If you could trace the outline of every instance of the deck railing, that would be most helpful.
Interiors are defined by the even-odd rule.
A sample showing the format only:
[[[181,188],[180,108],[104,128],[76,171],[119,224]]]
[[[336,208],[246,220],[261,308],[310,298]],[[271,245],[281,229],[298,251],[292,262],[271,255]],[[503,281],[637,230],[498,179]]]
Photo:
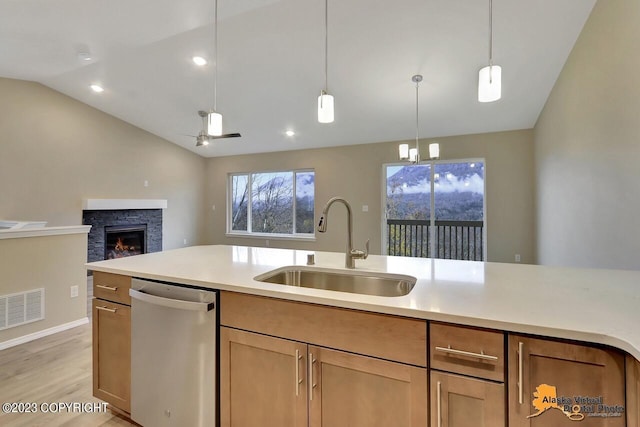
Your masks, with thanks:
[[[483,246],[483,221],[467,221],[435,220],[435,257],[431,253],[430,220],[409,220],[387,219],[387,228],[388,244],[387,255],[395,255],[417,257],[428,257],[450,259],[484,261]]]

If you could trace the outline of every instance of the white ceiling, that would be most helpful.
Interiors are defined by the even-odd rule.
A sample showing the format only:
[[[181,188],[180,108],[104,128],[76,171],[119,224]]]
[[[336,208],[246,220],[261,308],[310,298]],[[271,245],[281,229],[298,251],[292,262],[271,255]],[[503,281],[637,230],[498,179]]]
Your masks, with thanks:
[[[317,97],[324,84],[324,0],[219,0],[218,110],[224,115],[224,132],[242,132],[242,138],[218,140],[206,147],[195,147],[195,139],[182,134],[196,135],[202,126],[196,111],[213,107],[213,65],[197,68],[190,59],[196,54],[213,59],[213,0],[0,0],[0,76],[36,81],[206,157],[409,139],[415,138],[415,87],[410,78],[416,73],[425,76],[420,88],[420,136],[425,138],[528,128],[533,127],[558,75],[596,0],[494,0],[494,63],[503,67],[503,98],[496,103],[477,103],[477,71],[488,63],[488,0],[329,0],[329,92],[335,96],[335,123],[323,125],[317,123]],[[76,53],[89,48],[93,58],[89,63],[79,60]],[[101,83],[106,91],[99,95],[88,90],[91,83]],[[289,127],[297,132],[293,138],[283,134]]]

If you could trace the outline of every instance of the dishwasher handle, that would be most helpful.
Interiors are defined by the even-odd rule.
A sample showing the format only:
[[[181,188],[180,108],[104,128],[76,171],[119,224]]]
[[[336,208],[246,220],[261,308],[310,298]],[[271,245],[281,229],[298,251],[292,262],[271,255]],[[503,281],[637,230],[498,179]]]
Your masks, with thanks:
[[[201,311],[205,312],[213,310],[215,306],[215,303],[197,302],[187,301],[162,297],[157,296],[138,291],[133,289],[129,289],[129,294],[132,298],[152,304],[160,306],[184,310],[197,311]]]

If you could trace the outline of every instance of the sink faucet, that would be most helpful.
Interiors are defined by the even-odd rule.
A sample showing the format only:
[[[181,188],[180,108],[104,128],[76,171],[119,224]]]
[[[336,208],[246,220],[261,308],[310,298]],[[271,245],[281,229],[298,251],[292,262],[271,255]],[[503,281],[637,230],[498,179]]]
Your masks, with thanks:
[[[365,259],[368,257],[369,247],[369,239],[366,243],[366,250],[364,251],[356,249],[353,249],[352,236],[352,231],[353,227],[352,220],[352,212],[350,204],[342,197],[332,197],[326,204],[322,212],[318,225],[318,232],[324,233],[327,229],[328,212],[332,204],[336,202],[340,202],[345,205],[347,212],[347,231],[348,235],[347,246],[345,256],[345,268],[355,268],[355,259]]]

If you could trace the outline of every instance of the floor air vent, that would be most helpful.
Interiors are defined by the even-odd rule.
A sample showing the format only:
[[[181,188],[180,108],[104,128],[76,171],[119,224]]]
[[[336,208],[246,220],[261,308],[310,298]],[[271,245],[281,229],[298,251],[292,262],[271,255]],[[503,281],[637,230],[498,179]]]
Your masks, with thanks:
[[[32,322],[44,319],[44,288],[24,292],[0,296],[0,330],[6,329]]]

